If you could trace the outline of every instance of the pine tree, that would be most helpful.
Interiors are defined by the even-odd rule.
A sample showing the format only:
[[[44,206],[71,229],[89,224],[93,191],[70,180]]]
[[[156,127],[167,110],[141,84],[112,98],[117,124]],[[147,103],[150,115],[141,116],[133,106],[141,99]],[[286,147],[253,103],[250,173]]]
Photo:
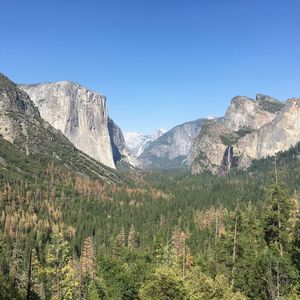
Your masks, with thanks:
[[[25,273],[23,252],[19,243],[19,240],[17,239],[14,245],[10,259],[9,266],[10,272],[10,276],[12,277],[15,284],[18,288],[19,289],[24,289],[26,288],[27,280],[27,274]]]
[[[266,213],[264,231],[264,237],[269,248],[266,250],[266,254],[262,263],[265,267],[265,272],[269,295],[271,299],[278,299],[286,294],[289,290],[291,285],[297,276],[293,267],[291,264],[291,258],[288,253],[291,245],[289,236],[291,229],[289,225],[289,220],[291,213],[291,204],[283,187],[276,184],[272,191],[270,207],[270,211]]]
[[[32,288],[35,293],[39,296],[41,300],[46,300],[45,282],[46,276],[45,271],[41,263],[40,263],[36,249],[32,249],[32,270],[31,274],[32,280],[31,278],[32,284]]]
[[[66,299],[73,299],[73,294],[74,294],[77,283],[75,279],[75,271],[72,262],[72,257],[70,256],[69,243],[64,239],[63,234],[59,231],[57,231],[53,234],[51,243],[48,246],[46,250],[46,265],[45,270],[47,278],[49,278],[51,296],[57,300]]]
[[[87,237],[84,241],[81,252],[80,265],[81,263],[81,272],[83,276],[87,276],[91,278],[95,277],[94,276],[95,270],[95,257],[94,250],[93,241],[92,237]]]
[[[265,239],[268,245],[276,243],[279,247],[280,255],[283,256],[289,245],[288,237],[289,233],[289,227],[288,223],[291,211],[291,204],[283,187],[276,185],[272,190],[271,200],[270,207],[270,211],[266,214],[265,219]]]
[[[88,286],[87,297],[86,295],[86,300],[99,300],[101,299],[99,295],[95,281],[92,280],[89,284]]]
[[[133,250],[135,248],[136,238],[136,234],[135,229],[133,224],[132,223],[128,236],[128,240],[127,245],[128,243],[128,249]]]
[[[186,299],[186,290],[184,284],[182,280],[172,269],[165,267],[161,267],[156,269],[154,274],[144,283],[140,290],[139,295],[141,300],[152,300],[156,299],[163,300],[182,300]]]
[[[172,235],[172,246],[173,252],[178,261],[178,262],[181,267],[181,274],[183,278],[185,275],[186,267],[191,263],[192,257],[191,259],[191,254],[186,242],[189,237],[190,237],[190,233],[179,230],[175,230]],[[187,264],[187,257],[189,261]]]
[[[300,273],[300,221],[299,219],[295,225],[293,236],[293,241],[292,256],[292,260],[294,264]]]
[[[81,251],[80,264],[80,282],[79,289],[80,297],[85,299],[87,294],[88,294],[88,288],[93,280],[95,279],[95,257],[93,241],[92,237],[88,237],[84,240]]]
[[[118,246],[121,247],[125,247],[126,245],[126,238],[124,226],[121,229],[120,233],[118,234],[116,239],[117,243]]]

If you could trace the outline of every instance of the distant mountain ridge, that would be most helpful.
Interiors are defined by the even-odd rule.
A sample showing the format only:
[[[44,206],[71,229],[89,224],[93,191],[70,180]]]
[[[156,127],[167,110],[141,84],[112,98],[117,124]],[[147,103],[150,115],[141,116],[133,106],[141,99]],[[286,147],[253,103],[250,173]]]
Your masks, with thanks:
[[[299,102],[298,98],[291,99],[284,103],[274,98],[261,94],[257,94],[255,100],[245,96],[237,96],[232,99],[224,117],[215,119],[209,117],[181,124],[168,131],[159,130],[153,135],[131,132],[124,135],[119,127],[109,116],[105,97],[71,81],[66,81],[18,86],[2,75],[1,80],[1,87],[10,88],[15,97],[25,99],[27,94],[37,107],[30,110],[31,104],[24,104],[28,109],[23,113],[36,112],[56,129],[61,131],[74,146],[97,161],[113,169],[117,166],[125,169],[137,167],[144,169],[172,169],[189,167],[194,174],[210,171],[214,173],[226,172],[233,167],[245,168],[251,165],[253,160],[275,155],[277,152],[287,150],[300,141],[300,128]],[[1,133],[7,141],[14,142],[16,129],[24,133],[31,130],[29,126],[22,125],[20,130],[20,124],[6,115],[1,121]],[[24,147],[29,150],[24,139]],[[10,114],[20,113],[13,110]]]
[[[162,135],[154,141],[147,146],[139,157],[140,167],[147,169],[167,169],[182,168],[186,166],[186,160],[189,153],[194,140],[198,135],[206,119],[198,119],[198,120],[187,122],[176,126]]]
[[[137,157],[139,157],[147,146],[152,142],[154,141],[166,132],[166,130],[164,129],[158,129],[156,132],[151,135],[149,135],[137,132],[129,132],[125,133],[124,137],[125,137],[126,144],[132,153]]]

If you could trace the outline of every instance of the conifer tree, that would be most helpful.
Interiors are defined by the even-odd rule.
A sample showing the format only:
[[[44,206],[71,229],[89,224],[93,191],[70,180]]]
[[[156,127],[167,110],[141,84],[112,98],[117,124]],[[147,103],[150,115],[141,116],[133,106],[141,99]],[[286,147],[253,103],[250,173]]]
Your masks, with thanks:
[[[64,299],[73,299],[73,294],[74,294],[77,283],[75,279],[75,271],[72,263],[72,259],[70,255],[69,244],[64,238],[62,233],[57,229],[56,229],[52,237],[52,241],[48,246],[46,252],[46,268],[45,270],[47,278],[49,278],[51,296],[55,299],[59,300]]]
[[[135,248],[136,238],[136,234],[135,229],[133,224],[132,223],[128,236],[128,242],[127,240],[128,249],[133,250]]]
[[[124,226],[121,229],[120,233],[118,234],[116,239],[117,243],[118,246],[121,247],[125,247],[126,243],[126,238]]]
[[[22,249],[21,248],[19,241],[19,239],[17,239],[14,245],[10,259],[9,266],[10,272],[10,276],[12,277],[15,284],[19,289],[23,289],[26,287],[27,281],[27,274],[25,273],[24,264],[25,263]]]
[[[80,262],[81,266],[81,273],[85,276],[92,278],[94,277],[95,269],[95,257],[94,250],[93,241],[92,237],[87,237],[84,241],[81,252]]]
[[[45,271],[41,263],[40,263],[36,249],[32,249],[32,270],[31,274],[32,280],[31,278],[32,284],[32,288],[35,293],[39,296],[41,300],[46,300],[45,281],[46,280]]]
[[[290,231],[289,220],[291,212],[291,204],[283,187],[277,184],[276,184],[272,191],[270,207],[270,211],[267,212],[265,216],[264,237],[269,248],[267,250],[262,263],[265,267],[265,272],[268,290],[269,295],[271,299],[278,299],[286,294],[289,290],[292,282],[296,279],[297,275],[291,263],[291,258],[288,253],[291,245],[289,235],[290,237]]]
[[[270,207],[270,211],[266,213],[265,220],[265,239],[269,246],[270,245],[275,243],[279,246],[280,256],[283,256],[289,245],[288,237],[289,233],[289,227],[288,223],[291,211],[291,204],[283,187],[278,185],[276,185],[272,190],[271,200]]]
[[[167,267],[161,267],[156,269],[155,273],[144,284],[140,290],[139,294],[140,300],[152,300],[156,299],[165,300],[182,300],[186,299],[186,291],[184,283],[180,277],[171,269]]]

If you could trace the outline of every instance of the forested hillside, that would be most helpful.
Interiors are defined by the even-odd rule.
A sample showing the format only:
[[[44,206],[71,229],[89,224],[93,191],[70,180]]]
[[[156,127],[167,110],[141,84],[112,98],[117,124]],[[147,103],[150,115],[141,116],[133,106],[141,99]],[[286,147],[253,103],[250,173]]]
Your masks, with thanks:
[[[193,176],[183,172],[132,172],[128,180],[108,182],[73,171],[53,157],[39,158],[28,156],[21,157],[17,147],[1,139],[0,203],[1,207],[0,226],[0,296],[5,299],[67,299],[298,299],[300,263],[300,221],[299,217],[300,145],[273,158],[258,161],[247,171],[232,171],[225,175],[209,175]]]

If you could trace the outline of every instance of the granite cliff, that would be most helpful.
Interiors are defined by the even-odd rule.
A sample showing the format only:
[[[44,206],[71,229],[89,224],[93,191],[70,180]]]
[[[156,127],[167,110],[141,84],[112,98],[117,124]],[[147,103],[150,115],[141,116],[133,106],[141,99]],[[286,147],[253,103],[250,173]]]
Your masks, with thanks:
[[[222,122],[207,122],[193,144],[189,158],[189,162],[192,173],[196,174],[206,171],[210,171],[214,173],[225,172],[233,167],[248,168],[253,160],[275,155],[279,152],[287,150],[300,141],[299,120],[300,120],[299,109],[299,99],[290,99],[284,103],[265,95],[258,94],[255,100],[247,97],[240,96],[233,98]]]
[[[41,116],[38,109],[31,100],[28,94],[5,76],[0,73],[0,138],[3,149],[1,147],[0,160],[5,161],[5,165],[11,169],[15,169],[18,174],[26,172],[21,168],[28,169],[27,163],[33,162],[30,167],[33,171],[42,161],[44,166],[53,162],[81,176],[87,175],[93,178],[99,178],[111,182],[116,182],[121,180],[118,174],[109,168],[98,162],[79,150],[63,135],[61,131],[54,128],[46,121]],[[18,154],[13,157],[13,161],[9,161],[7,157],[11,158],[10,153],[4,152],[9,148],[13,152]],[[19,163],[16,168],[16,161]]]
[[[29,85],[19,85],[20,88],[27,92],[32,100],[38,108],[42,117],[54,127],[59,130],[79,149],[93,158],[111,168],[115,168],[115,163],[122,157],[131,156],[129,152],[127,154],[123,136],[119,127],[114,130],[115,124],[109,119],[107,105],[105,97],[78,84],[70,81],[62,81],[60,82],[35,84]],[[118,136],[110,136],[116,133]]]
[[[168,131],[152,142],[144,149],[143,153],[139,156],[140,166],[147,169],[164,169],[181,168],[186,166],[186,158],[190,151],[193,142],[195,138],[199,133],[206,119],[199,119],[194,121],[184,123],[175,127]]]
[[[113,120],[110,118],[108,118],[108,129],[111,143],[114,162],[119,166],[127,167],[132,168],[137,165],[138,165],[138,161],[136,157],[135,157],[127,146],[125,140],[123,133],[119,126],[115,124]]]

